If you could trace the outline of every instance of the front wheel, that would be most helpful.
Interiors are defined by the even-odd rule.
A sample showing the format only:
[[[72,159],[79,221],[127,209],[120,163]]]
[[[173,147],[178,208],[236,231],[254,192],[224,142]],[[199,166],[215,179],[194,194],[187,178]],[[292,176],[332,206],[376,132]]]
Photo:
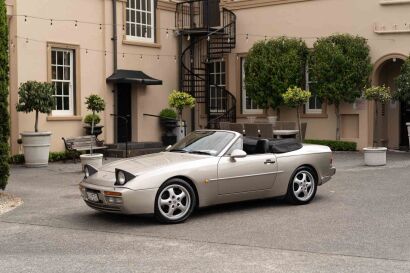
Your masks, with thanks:
[[[317,190],[317,182],[316,175],[312,168],[308,167],[299,167],[295,172],[291,179],[289,183],[287,195],[287,199],[292,203],[300,205],[306,204],[313,200]]]
[[[158,191],[155,202],[155,216],[160,222],[167,223],[179,223],[184,221],[190,216],[193,211],[195,207],[196,201],[196,197],[194,191],[190,185],[185,181],[181,179],[171,179],[163,184]]]

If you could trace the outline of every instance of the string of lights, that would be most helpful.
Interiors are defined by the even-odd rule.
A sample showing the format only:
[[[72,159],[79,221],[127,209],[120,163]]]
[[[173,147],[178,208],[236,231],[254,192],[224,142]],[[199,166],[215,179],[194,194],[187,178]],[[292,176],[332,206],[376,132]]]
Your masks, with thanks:
[[[65,19],[41,17],[37,16],[21,14],[16,14],[12,16],[19,17],[24,17],[24,22],[28,23],[30,19],[48,21],[50,26],[52,26],[57,22],[67,22],[73,24],[77,28],[80,24],[93,25],[98,26],[101,31],[103,27],[112,26],[115,24],[87,21],[75,19]],[[251,37],[259,38],[264,40],[277,38],[285,36],[291,38],[295,38],[305,40],[313,40],[321,38],[317,36],[299,36],[277,35],[271,35],[256,33],[238,33],[237,36],[243,36],[247,43]],[[170,32],[175,32],[178,30],[173,27],[155,26],[154,25],[154,29],[164,31],[166,32],[166,37],[169,37]],[[378,40],[395,41],[395,39],[389,38],[367,38],[367,40]],[[122,28],[123,31],[125,31],[125,24],[117,24],[117,28]],[[190,35],[187,35],[187,40],[190,40]],[[210,38],[208,34],[208,42]]]
[[[124,52],[118,52],[117,55],[122,57],[123,59],[127,56],[136,56],[140,59],[144,59],[142,58],[147,57],[156,58],[159,62],[160,58],[168,58],[174,60],[176,63],[177,57],[176,55],[168,54],[143,54],[131,52],[127,52],[123,51]],[[93,52],[104,54],[104,56],[110,55],[114,54],[114,52],[109,50],[97,49],[81,47],[79,49],[86,54]],[[47,46],[48,46],[48,42],[46,41],[31,38],[19,36],[16,35],[15,38],[21,40],[25,43],[27,44],[31,42],[43,44]],[[10,46],[14,47],[14,44],[12,40]]]

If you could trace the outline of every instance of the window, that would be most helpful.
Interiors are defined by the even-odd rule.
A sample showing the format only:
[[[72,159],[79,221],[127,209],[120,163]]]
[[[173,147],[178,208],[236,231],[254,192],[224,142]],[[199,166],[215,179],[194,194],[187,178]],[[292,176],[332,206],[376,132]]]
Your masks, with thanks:
[[[226,111],[226,101],[225,92],[222,91],[225,89],[226,84],[226,80],[225,61],[216,61],[209,64],[210,80],[209,101],[210,113],[222,113]]]
[[[126,38],[131,41],[154,42],[154,32],[155,28],[154,19],[154,0],[127,0],[126,9]]]
[[[52,112],[52,115],[59,116],[74,116],[74,50],[70,49],[51,48],[51,81],[55,87],[55,96],[56,104],[55,108]]]
[[[263,113],[263,109],[258,108],[258,107],[254,101],[248,96],[246,92],[245,79],[245,59],[247,58],[241,58],[241,87],[242,107],[242,113],[245,114],[261,114]]]
[[[316,94],[316,93],[311,91],[312,93],[312,95],[309,100],[306,104],[306,111],[304,111],[308,114],[321,114],[322,112],[322,103],[320,99]]]

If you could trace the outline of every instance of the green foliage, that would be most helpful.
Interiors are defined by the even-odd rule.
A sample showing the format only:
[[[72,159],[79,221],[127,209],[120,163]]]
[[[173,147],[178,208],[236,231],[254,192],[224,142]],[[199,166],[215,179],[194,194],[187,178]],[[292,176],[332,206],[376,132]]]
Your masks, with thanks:
[[[306,139],[305,141],[304,139],[304,143],[311,144],[315,144],[328,146],[333,151],[356,151],[357,149],[357,144],[354,142],[343,141],[327,140],[310,140]]]
[[[97,114],[87,114],[84,119],[84,123],[85,123],[91,126],[91,125],[94,120],[94,125],[99,124],[101,120],[99,115]]]
[[[405,102],[410,101],[410,56],[403,64],[401,68],[401,72],[399,76],[396,79],[396,83],[397,89],[394,95],[394,99]]]
[[[21,84],[19,88],[19,100],[16,106],[17,111],[22,112],[28,113],[33,111],[36,113],[35,124],[35,132],[38,132],[38,113],[45,113],[49,114],[55,107],[55,100],[53,96],[55,93],[55,89],[53,84],[45,82],[29,81]]]
[[[310,97],[311,97],[311,93],[298,87],[294,86],[295,87],[289,87],[287,91],[286,92],[282,94],[283,100],[285,104],[286,105],[293,108],[300,106],[308,102]]]
[[[85,103],[87,107],[87,110],[89,110],[93,112],[94,114],[95,112],[97,113],[101,112],[105,110],[105,103],[104,99],[99,96],[95,94],[93,94],[88,97],[86,97],[86,101]]]
[[[8,104],[9,96],[8,87],[9,89],[9,66],[8,59],[9,61],[8,48],[8,22],[5,1],[0,1],[0,189],[4,190],[7,184],[9,175],[9,166],[8,162],[9,152],[9,147],[10,125]]]
[[[384,85],[380,86],[375,86],[368,88],[364,90],[364,96],[366,99],[367,100],[373,100],[377,102],[384,103],[382,104],[386,103],[392,99],[391,93],[390,92],[390,88]]]
[[[165,118],[172,119],[176,119],[177,117],[177,113],[172,109],[170,108],[166,108],[162,110],[161,111],[159,115],[160,117]]]
[[[168,99],[169,105],[177,110],[180,117],[181,119],[182,111],[184,107],[188,107],[192,108],[195,106],[196,100],[189,94],[185,92],[181,91],[173,90],[169,96]]]
[[[306,45],[303,40],[291,38],[281,37],[279,38],[255,43],[248,53],[245,64],[245,80],[246,92],[255,102],[260,107],[266,109],[270,108],[275,109],[283,103],[282,94],[291,86],[302,86],[304,77],[304,69],[306,62],[308,50]]]
[[[361,91],[367,84],[372,69],[370,56],[369,54],[370,50],[368,45],[366,39],[358,36],[354,36],[347,34],[335,34],[328,37],[322,38],[315,42],[313,51],[311,55],[310,67],[312,79],[315,81],[314,87],[319,97],[326,100],[330,104],[339,104],[345,102],[352,103],[361,95]]]
[[[23,154],[18,154],[16,155],[10,156],[9,159],[9,164],[23,164],[25,160]]]

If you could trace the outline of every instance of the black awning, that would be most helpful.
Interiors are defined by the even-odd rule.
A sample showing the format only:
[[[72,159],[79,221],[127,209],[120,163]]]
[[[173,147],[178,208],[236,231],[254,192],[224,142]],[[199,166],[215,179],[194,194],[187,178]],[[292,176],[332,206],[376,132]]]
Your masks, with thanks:
[[[106,79],[107,82],[122,83],[135,83],[143,85],[162,85],[162,81],[157,79],[155,79],[147,75],[141,71],[127,70],[118,70],[111,75],[111,76]]]

